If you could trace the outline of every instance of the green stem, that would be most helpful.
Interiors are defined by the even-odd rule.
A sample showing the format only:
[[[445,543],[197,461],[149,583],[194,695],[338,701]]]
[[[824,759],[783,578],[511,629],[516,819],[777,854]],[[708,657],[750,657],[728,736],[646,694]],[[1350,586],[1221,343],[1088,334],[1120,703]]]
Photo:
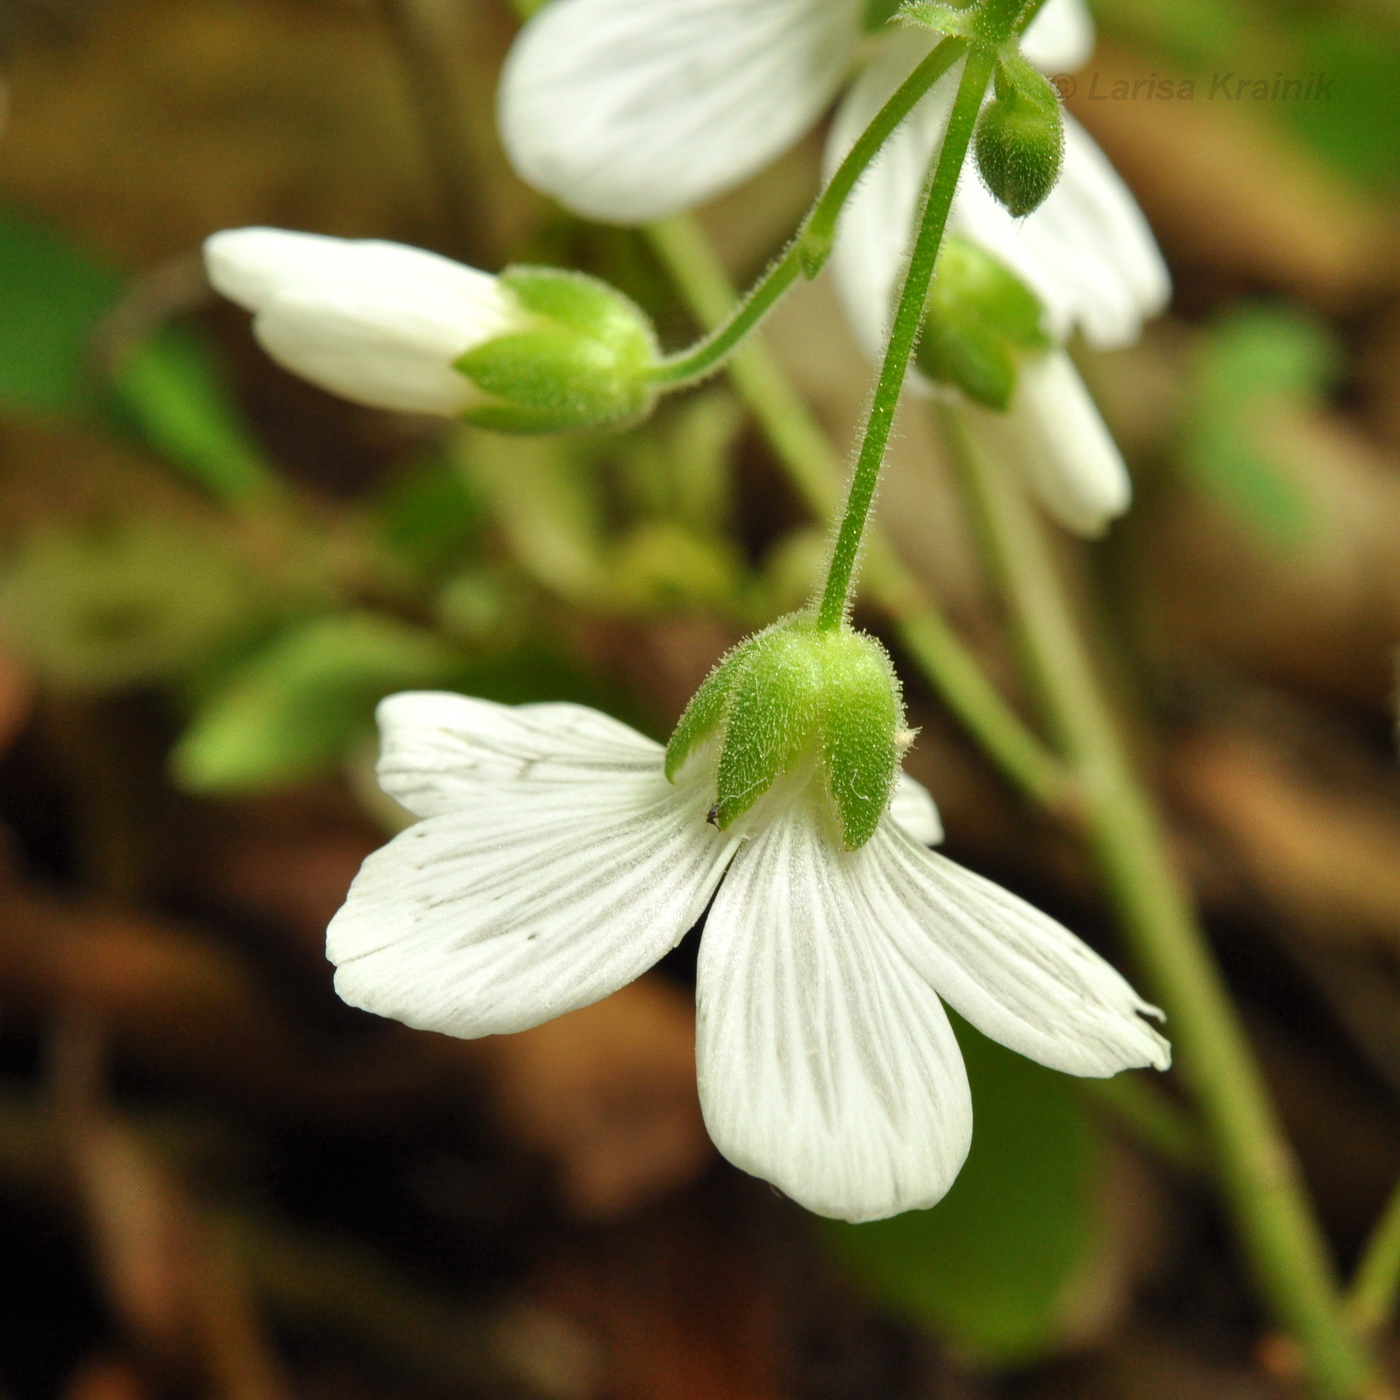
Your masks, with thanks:
[[[1064,766],[1006,702],[891,548],[873,526],[864,578],[872,600],[892,619],[903,646],[938,694],[1008,779],[1032,801],[1054,810],[1071,804],[1071,784]],[[752,336],[727,367],[733,383],[765,433],[780,464],[812,513],[823,521],[833,519],[840,505],[842,460],[760,335]],[[721,323],[735,301],[736,290],[697,219],[684,215],[647,227],[649,241],[699,323],[710,326]]]
[[[1368,1242],[1348,1296],[1348,1310],[1353,1324],[1362,1335],[1369,1335],[1379,1331],[1388,1323],[1395,1310],[1400,1289],[1400,1184],[1396,1185]]]
[[[1208,1133],[1235,1226],[1261,1292],[1301,1350],[1316,1394],[1329,1400],[1346,1400],[1366,1394],[1374,1374],[1371,1360],[1347,1325],[1325,1243],[1248,1042],[1175,863],[1153,801],[1136,774],[1040,523],[1016,479],[981,452],[958,408],[946,409],[948,428],[985,527],[993,558],[1018,617],[1026,652],[1048,714],[1078,775],[1088,838],[1137,959],[1169,1013],[1179,1065]]]
[[[922,327],[927,297],[959,178],[995,62],[995,55],[976,47],[969,52],[945,133],[921,203],[917,235],[899,294],[889,341],[882,361],[817,614],[818,628],[837,628],[846,617],[861,544],[907,370]]]
[[[961,39],[944,39],[915,69],[881,109],[842,162],[784,253],[737,304],[732,301],[722,321],[697,344],[662,360],[655,373],[655,382],[669,389],[687,386],[718,370],[762,320],[799,276],[814,277],[830,255],[841,211],[860,178],[889,137],[933,84],[955,64],[968,45]]]

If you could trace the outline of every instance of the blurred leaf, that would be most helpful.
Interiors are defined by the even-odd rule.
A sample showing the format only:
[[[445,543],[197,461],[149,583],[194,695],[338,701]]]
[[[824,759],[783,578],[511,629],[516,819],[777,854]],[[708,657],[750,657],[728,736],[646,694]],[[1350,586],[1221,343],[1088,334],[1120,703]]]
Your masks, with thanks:
[[[968,1160],[949,1194],[935,1207],[864,1225],[829,1224],[825,1228],[834,1248],[887,1304],[918,1321],[960,1352],[989,1363],[1024,1362],[1049,1348],[1098,1228],[1095,1143],[1091,1126],[1071,1080],[1002,1048],[961,1023],[954,1022],[966,1058],[974,1105],[974,1137]]]
[[[274,496],[281,489],[274,472],[253,442],[202,340],[182,328],[169,326],[137,347],[126,359],[111,385],[118,402],[129,414],[148,443],[216,499],[229,505],[244,505]]]
[[[92,397],[84,366],[93,329],[121,296],[122,279],[58,236],[12,210],[0,209],[0,407],[68,413],[83,407]]]
[[[201,792],[259,791],[303,779],[332,768],[359,733],[370,726],[377,700],[397,690],[439,686],[455,681],[462,669],[461,656],[430,633],[386,616],[360,612],[322,617],[291,626],[245,662],[224,687],[202,705],[175,748],[171,762],[175,781],[186,790]]]
[[[742,557],[733,542],[721,536],[703,537],[672,522],[654,521],[635,526],[619,543],[600,586],[600,602],[629,612],[660,613],[701,609],[732,613],[740,603],[744,569]]]
[[[253,584],[221,539],[192,522],[131,517],[39,529],[22,541],[0,574],[0,618],[17,646],[43,676],[62,686],[92,690],[117,688],[172,677],[203,661],[251,623],[257,611]]]
[[[451,565],[462,566],[473,555],[484,524],[483,506],[464,475],[439,458],[418,465],[391,481],[377,503],[379,535],[384,546],[397,557],[430,574]]]
[[[1282,411],[1297,412],[1314,404],[1335,369],[1339,352],[1324,325],[1296,308],[1258,305],[1231,311],[1203,336],[1198,352],[1182,455],[1183,464],[1199,485],[1265,542],[1297,547],[1311,534],[1311,505],[1304,481],[1266,450],[1262,428]]]
[[[474,429],[463,429],[456,439],[456,461],[468,482],[488,503],[518,563],[539,583],[571,602],[587,605],[596,597],[605,538],[602,508],[595,475],[586,461],[587,447],[564,437],[515,437]]]
[[[1326,161],[1345,174],[1372,185],[1394,187],[1400,179],[1400,26],[1393,22],[1387,34],[1367,16],[1307,13],[1288,17],[1289,30],[1297,55],[1294,75],[1306,80],[1316,72],[1330,80],[1329,96],[1322,100],[1280,102],[1280,114]]]

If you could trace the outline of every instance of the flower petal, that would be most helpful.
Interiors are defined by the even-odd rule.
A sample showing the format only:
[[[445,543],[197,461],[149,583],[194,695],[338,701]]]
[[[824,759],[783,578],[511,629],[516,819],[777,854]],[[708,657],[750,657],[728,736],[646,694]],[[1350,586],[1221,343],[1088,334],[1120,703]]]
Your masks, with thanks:
[[[1059,182],[1037,211],[1015,220],[981,183],[970,161],[964,169],[948,225],[1002,259],[1044,302],[1048,331],[1062,342],[1078,327],[1093,346],[1111,349],[1134,341],[1144,320],[1164,308],[1171,290],[1167,272],[1140,210],[1108,161],[1081,126],[1066,115],[1064,164]],[[907,255],[915,212],[928,168],[947,121],[960,67],[936,83],[887,143],[844,208],[832,262],[837,288],[860,345],[874,358],[883,348],[899,273]],[[883,103],[929,49],[930,37],[910,29],[882,38],[876,56],[843,99],[829,137],[825,166],[832,171]]]
[[[966,1157],[971,1135],[971,1102],[961,1055],[939,998],[889,938],[867,896],[868,847],[846,853],[826,834],[812,802],[800,800],[737,854],[708,917],[699,958],[697,1049],[702,1109],[718,1150],[742,1169],[766,1179],[815,1213],[854,1221],[876,1219],[933,1204],[946,1193]]]
[[[1163,1070],[1170,1064],[1170,1045],[1141,1016],[1162,1014],[1141,999],[1119,973],[1059,923],[992,882],[917,844],[893,823],[886,820],[866,847],[870,904],[891,940],[952,1007],[987,1036],[1049,1067],[1087,1077],[1106,1077],[1124,1069],[1150,1065]]]
[[[700,204],[741,182],[785,150],[817,119],[845,76],[860,41],[861,0],[554,0],[522,30],[503,71],[498,118],[508,155],[525,180],[585,217],[617,223],[642,223]]]
[[[902,770],[897,775],[889,809],[889,816],[919,843],[930,846],[940,844],[944,838],[944,831],[936,804],[926,788]]]
[[[1049,75],[1075,71],[1089,60],[1095,45],[1095,32],[1092,18],[1083,0],[1048,0],[1022,36],[1020,48],[1027,60]]]
[[[420,249],[385,242],[346,240],[265,228],[250,228],[214,234],[205,244],[206,265],[214,287],[255,313],[254,332],[268,353],[283,366],[333,393],[377,408],[454,416],[485,397],[452,365],[462,354],[486,340],[524,326],[528,318],[494,276]]]
[[[679,941],[705,909],[735,844],[704,821],[710,795],[702,784],[669,785],[662,772],[662,749],[614,722],[572,705],[505,707],[458,696],[394,696],[383,708],[386,742],[384,788],[414,811],[431,813],[367,860],[328,931],[328,957],[337,964],[336,989],[345,1001],[420,1028],[466,1037],[518,1031],[598,1000],[637,977]]]
[[[1046,509],[1066,528],[1086,538],[1100,537],[1111,520],[1125,512],[1131,502],[1132,484],[1121,454],[1071,359],[1063,350],[1023,360],[1015,397],[1008,413],[1000,414],[969,406],[973,418],[1023,474]]]

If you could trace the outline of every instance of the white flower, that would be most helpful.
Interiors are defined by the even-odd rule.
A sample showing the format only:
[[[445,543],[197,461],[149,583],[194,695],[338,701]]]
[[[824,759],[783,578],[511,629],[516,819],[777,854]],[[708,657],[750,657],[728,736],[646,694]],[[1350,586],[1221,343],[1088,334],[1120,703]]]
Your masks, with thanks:
[[[1119,348],[1137,339],[1143,320],[1162,310],[1170,293],[1169,277],[1144,218],[1107,159],[1073,118],[1066,116],[1062,177],[1039,209],[1016,220],[965,165],[948,227],[996,256],[1037,295],[1045,310],[1047,334],[1062,345],[1077,329],[1095,349]],[[1024,364],[1016,396],[997,435],[1016,446],[1016,457],[1042,501],[1061,523],[1081,534],[1096,535],[1129,505],[1132,486],[1120,453],[1067,354],[1055,350]],[[861,347],[874,359],[882,352],[901,268],[911,242],[913,221],[929,162],[937,149],[956,90],[959,66],[935,85],[886,144],[845,207],[832,260],[838,292]],[[825,163],[832,172],[886,100],[932,47],[936,37],[910,29],[891,35],[850,91],[830,131]]]
[[[862,34],[864,0],[573,0],[554,0],[523,30],[503,73],[499,113],[507,151],[525,178],[581,215],[630,224],[661,217],[718,195],[766,165],[815,121],[854,69],[859,69],[833,120],[827,148],[828,173],[939,37],[923,29],[888,26],[873,37]],[[1047,332],[1062,345],[1077,328],[1095,348],[1117,348],[1137,338],[1143,319],[1161,311],[1171,290],[1167,272],[1136,203],[1086,131],[1066,116],[1064,162],[1060,182],[1040,207],[1025,219],[1013,219],[966,166],[948,226],[996,255],[1034,291],[1046,308]],[[881,353],[921,185],[944,128],[962,64],[934,86],[891,138],[846,205],[833,258],[837,286],[858,339],[872,358]],[[1031,447],[1027,470],[1044,503],[1067,527],[1092,536],[1128,506],[1132,488],[1120,455],[1069,360],[1052,352],[1012,401],[1013,437]],[[1093,51],[1093,26],[1080,0],[1049,0],[1021,40],[1026,57],[1047,72],[1076,69]],[[1061,406],[1045,393],[1051,383],[1067,388],[1071,401]]]
[[[1139,1016],[1154,1013],[1116,972],[1054,920],[919,843],[938,834],[931,798],[905,777],[874,837],[854,853],[843,850],[813,775],[788,775],[724,833],[705,820],[714,797],[713,750],[695,755],[673,785],[663,774],[663,748],[603,714],[565,703],[508,707],[445,693],[394,695],[381,705],[381,786],[422,820],[367,860],[327,935],[339,993],[346,1001],[415,1026],[465,1037],[519,1031],[599,999],[634,979],[671,949],[710,906],[698,963],[698,1077],[704,1116],[718,1148],[737,1165],[772,1182],[812,1211],[851,1220],[875,1219],[937,1202],[957,1175],[971,1139],[972,1115],[966,1075],[940,996],[983,1032],[1040,1062],[1078,1075],[1107,1076],[1132,1066],[1167,1067],[1169,1047]]]
[[[359,241],[267,228],[247,228],[216,233],[205,242],[205,260],[210,282],[220,292],[254,314],[254,333],[266,352],[280,364],[332,393],[375,408],[455,417],[489,400],[454,364],[462,355],[494,338],[525,327],[529,319],[495,276],[420,249],[383,241]]]
[[[869,42],[862,23],[869,0],[553,0],[522,30],[503,71],[498,114],[507,152],[523,178],[579,214],[606,222],[643,223],[704,203],[762,169],[813,125],[849,76]],[[1049,0],[1022,40],[1028,59],[1052,70],[1077,68],[1092,50],[1092,27],[1080,0]],[[871,46],[877,53],[896,33],[887,29]]]

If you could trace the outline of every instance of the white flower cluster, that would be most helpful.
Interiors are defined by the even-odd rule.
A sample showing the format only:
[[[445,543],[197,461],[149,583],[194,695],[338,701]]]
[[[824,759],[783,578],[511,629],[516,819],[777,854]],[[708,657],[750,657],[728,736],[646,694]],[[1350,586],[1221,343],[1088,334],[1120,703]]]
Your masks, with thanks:
[[[762,793],[727,824],[716,796],[727,752],[704,726],[738,725],[739,710],[791,717],[791,696],[745,688],[760,672],[701,691],[701,738],[668,778],[662,747],[602,714],[563,703],[510,707],[439,693],[393,695],[381,705],[381,785],[420,820],[366,862],[328,933],[338,992],[349,1002],[418,1027],[469,1037],[522,1030],[606,996],[650,968],[704,915],[697,984],[699,1089],[706,1122],[722,1153],[818,1213],[861,1221],[933,1204],[948,1190],[969,1148],[973,1118],[966,1076],[943,1002],[988,1036],[1048,1066],[1087,1077],[1169,1062],[1168,1044],[1142,1017],[1158,1014],[1104,961],[1053,919],[929,849],[942,836],[932,798],[901,773],[886,808],[862,787],[868,818],[853,850],[827,767],[865,742],[895,770],[898,690],[884,660],[890,692],[861,703],[808,706],[819,744],[775,724]],[[585,216],[622,223],[652,220],[710,199],[758,170],[803,134],[847,83],[827,144],[832,169],[937,39],[929,32],[866,23],[872,0],[553,0],[523,32],[504,73],[500,114],[507,148],[524,177]],[[214,236],[206,250],[213,285],[255,314],[254,330],[273,358],[329,390],[375,407],[459,416],[523,432],[623,419],[649,407],[656,345],[636,308],[592,280],[550,269],[513,269],[497,278],[414,249],[250,228]],[[1072,528],[1091,534],[1128,504],[1128,475],[1062,344],[1077,330],[1099,347],[1126,344],[1168,295],[1163,264],[1131,199],[1086,133],[1067,120],[1062,179],[1034,214],[1015,221],[971,175],[958,188],[949,229],[991,254],[1039,299],[1051,347],[1027,355],[1007,414],[992,413],[1048,507]],[[881,152],[843,211],[834,274],[857,337],[873,357],[881,351],[920,186],[947,119],[958,66],[929,91]],[[1093,34],[1080,0],[1050,0],[1023,38],[1025,55],[1049,71],[1086,58]],[[542,389],[536,363],[565,366],[567,385]],[[823,636],[871,649],[842,623]],[[868,717],[885,715],[878,744]]]
[[[505,68],[500,97],[500,124],[510,157],[527,180],[586,217],[626,224],[656,219],[716,197],[764,167],[808,129],[846,85],[827,140],[826,165],[830,174],[883,104],[937,42],[929,31],[893,26],[866,33],[867,0],[553,0],[524,31]],[[1076,329],[1097,349],[1126,346],[1168,299],[1169,277],[1137,205],[1093,140],[1066,116],[1063,175],[1042,206],[1018,221],[965,169],[948,227],[993,253],[1042,300],[1049,332],[1061,346]],[[833,259],[836,284],[857,339],[872,359],[881,352],[920,189],[944,130],[961,64],[938,82],[888,142],[844,209]],[[1048,508],[1070,529],[1095,535],[1130,503],[1130,483],[1122,459],[1067,354],[1055,349],[1028,366],[1010,414],[1015,454]],[[1048,0],[1021,42],[1024,55],[1047,73],[1070,71],[1085,63],[1093,48],[1093,25],[1080,0]]]

